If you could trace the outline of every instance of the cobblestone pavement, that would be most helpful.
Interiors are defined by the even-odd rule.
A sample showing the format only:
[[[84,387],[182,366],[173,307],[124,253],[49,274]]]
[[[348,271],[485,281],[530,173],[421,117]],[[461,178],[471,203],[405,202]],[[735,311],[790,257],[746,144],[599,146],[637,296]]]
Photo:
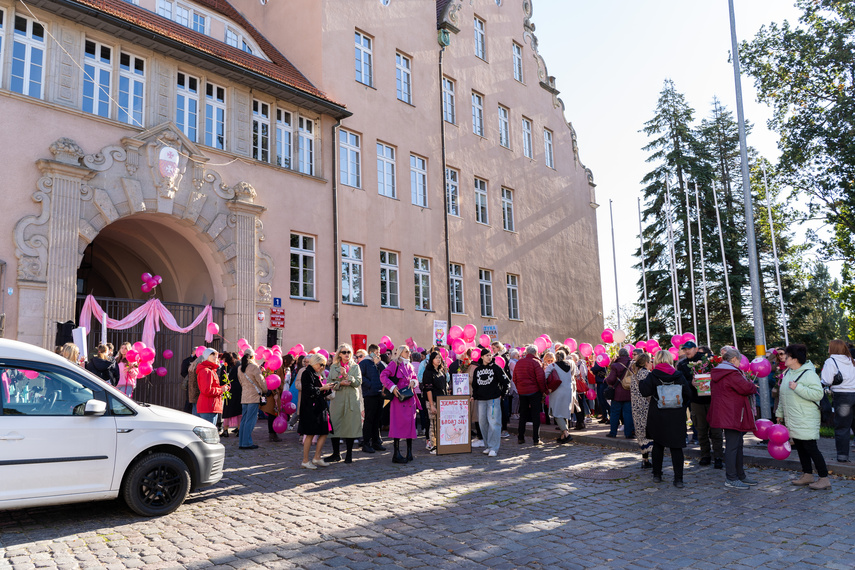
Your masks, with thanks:
[[[753,467],[747,472],[761,484],[748,492],[724,489],[723,472],[687,463],[685,490],[673,488],[668,457],[664,483],[654,485],[648,470],[641,471],[637,453],[591,445],[518,445],[514,437],[504,440],[498,458],[489,458],[475,450],[473,454],[430,456],[417,441],[415,462],[405,465],[392,464],[390,451],[369,455],[355,450],[355,463],[310,471],[301,468],[295,433],[288,433],[281,443],[267,443],[261,422],[256,430],[257,451],[238,451],[236,437],[223,440],[228,449],[225,477],[217,486],[197,492],[173,515],[155,519],[138,518],[118,501],[0,513],[0,568],[61,567],[138,568],[399,568],[591,568],[595,567],[682,568],[852,568],[855,564],[855,528],[851,514],[855,496],[855,481],[834,477],[832,492],[817,492],[791,486],[792,471]]]

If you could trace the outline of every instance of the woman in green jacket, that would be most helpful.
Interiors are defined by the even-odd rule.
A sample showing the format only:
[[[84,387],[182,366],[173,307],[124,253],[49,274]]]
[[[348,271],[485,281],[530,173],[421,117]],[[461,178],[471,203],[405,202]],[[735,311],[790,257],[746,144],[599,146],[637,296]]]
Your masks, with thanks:
[[[785,364],[787,368],[781,384],[776,415],[778,422],[787,426],[802,465],[803,475],[791,483],[797,486],[807,486],[815,490],[830,490],[831,486],[825,461],[816,443],[819,438],[820,414],[819,402],[824,395],[820,380],[812,363],[806,360],[807,350],[804,344],[792,344],[785,348]],[[812,462],[816,469],[819,477],[815,482],[812,473]]]
[[[340,440],[345,439],[346,448],[345,463],[352,463],[352,451],[355,439],[362,437],[362,413],[363,407],[361,387],[362,378],[360,368],[352,358],[353,348],[348,344],[342,344],[337,350],[330,368],[328,382],[331,383],[334,396],[330,402],[330,418],[333,429],[332,445],[333,449],[333,454],[325,458],[325,462],[335,462],[341,460],[340,451]]]

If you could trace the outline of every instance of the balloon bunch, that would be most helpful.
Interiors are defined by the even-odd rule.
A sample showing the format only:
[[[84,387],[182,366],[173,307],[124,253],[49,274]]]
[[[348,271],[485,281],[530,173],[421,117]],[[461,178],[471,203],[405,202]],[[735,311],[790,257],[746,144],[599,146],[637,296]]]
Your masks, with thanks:
[[[262,346],[257,347],[254,352],[257,360],[263,361],[263,365],[268,371],[273,372],[281,368],[283,364],[282,349],[280,345],[275,345],[270,348]],[[245,338],[238,339],[238,347],[241,354],[252,347]],[[272,390],[277,388],[269,388]]]
[[[154,349],[147,347],[141,340],[134,343],[132,348],[128,350],[125,356],[129,362],[138,364],[139,377],[143,377],[153,372],[153,364],[156,354]],[[166,368],[160,367],[157,371],[158,376],[165,376],[167,372]]]
[[[389,336],[384,335],[378,344],[379,348],[379,351],[381,355],[387,352],[391,352],[394,348],[394,344],[391,340]]]
[[[294,414],[298,410],[292,400],[293,396],[289,391],[282,392],[280,410],[279,415],[274,420],[272,426],[274,432],[280,434],[286,431],[288,426],[287,416]],[[270,388],[270,377],[276,375],[268,376],[268,388],[273,389],[277,389],[275,388]],[[277,382],[280,378],[276,377]],[[276,388],[280,384],[277,383]]]
[[[755,423],[754,435],[762,440],[768,440],[767,450],[774,459],[783,460],[788,458],[792,450],[791,446],[789,442],[790,436],[788,429],[784,425],[774,424],[771,420],[765,419],[759,419]]]
[[[153,291],[156,287],[162,283],[162,277],[159,275],[154,275],[154,276],[150,273],[144,273],[141,275],[141,279],[143,282],[140,287],[142,292],[147,293]]]

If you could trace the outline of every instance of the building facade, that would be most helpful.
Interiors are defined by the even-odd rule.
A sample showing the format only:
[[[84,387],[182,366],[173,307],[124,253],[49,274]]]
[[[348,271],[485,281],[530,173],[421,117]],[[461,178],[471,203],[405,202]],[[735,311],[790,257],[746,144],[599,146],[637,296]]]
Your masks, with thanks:
[[[222,335],[230,349],[239,337],[265,345],[273,300],[279,298],[285,315],[280,344],[331,347],[355,334],[432,344],[434,320],[495,326],[501,339],[525,344],[543,333],[591,339],[603,328],[593,176],[580,161],[575,135],[537,47],[530,0],[479,0],[468,2],[397,0],[133,0],[0,0],[0,112],[4,152],[5,219],[10,238],[0,243],[0,259],[5,260],[5,336],[52,347],[56,322],[75,321],[79,295],[145,301],[138,276],[147,271],[164,277],[155,294],[166,302],[222,307]],[[164,148],[179,156],[174,172],[162,165]]]

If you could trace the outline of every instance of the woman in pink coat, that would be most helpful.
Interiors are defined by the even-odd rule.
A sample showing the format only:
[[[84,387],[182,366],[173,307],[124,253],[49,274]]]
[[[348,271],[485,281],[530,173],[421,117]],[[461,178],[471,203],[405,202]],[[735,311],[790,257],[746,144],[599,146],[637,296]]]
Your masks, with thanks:
[[[393,394],[390,411],[390,424],[389,437],[394,440],[394,446],[393,463],[406,463],[413,460],[412,449],[412,440],[417,437],[415,422],[416,412],[420,408],[419,399],[413,396],[412,390],[418,383],[417,376],[409,360],[410,352],[408,346],[403,345],[394,349],[390,363],[381,374],[381,381],[386,389]],[[407,439],[407,455],[405,459],[401,454],[400,449],[400,439]],[[408,388],[409,396],[401,401],[401,392]]]

